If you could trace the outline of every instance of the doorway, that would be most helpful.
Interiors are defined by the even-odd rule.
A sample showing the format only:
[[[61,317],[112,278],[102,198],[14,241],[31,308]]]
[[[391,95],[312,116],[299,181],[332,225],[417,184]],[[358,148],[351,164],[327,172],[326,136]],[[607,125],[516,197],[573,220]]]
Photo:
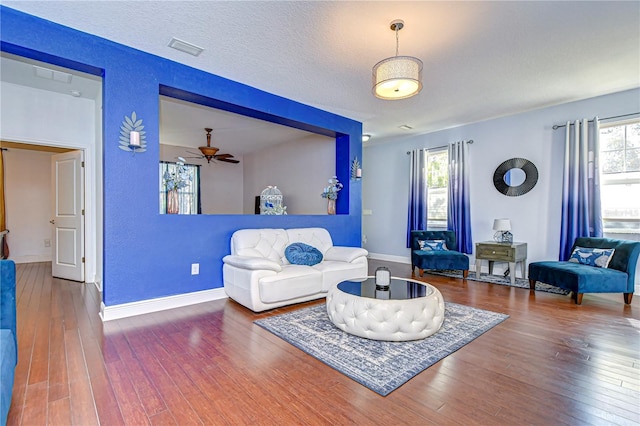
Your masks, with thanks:
[[[17,263],[52,262],[53,277],[82,282],[86,281],[84,263],[86,238],[84,228],[84,172],[82,166],[83,151],[37,145],[2,142],[5,152],[5,178],[7,222],[11,235],[8,240],[11,248],[11,258]]]

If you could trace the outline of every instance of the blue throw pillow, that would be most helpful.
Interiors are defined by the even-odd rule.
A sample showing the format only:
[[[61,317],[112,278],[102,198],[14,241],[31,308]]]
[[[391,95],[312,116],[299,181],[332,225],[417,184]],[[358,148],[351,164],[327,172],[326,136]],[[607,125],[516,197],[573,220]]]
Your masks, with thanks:
[[[420,250],[427,251],[444,251],[448,250],[445,240],[418,240]]]
[[[607,268],[610,261],[616,249],[587,248],[577,246],[573,251],[568,261],[603,268]]]
[[[323,255],[318,249],[309,245],[302,243],[293,243],[285,248],[285,257],[291,264],[312,266],[319,263],[323,260]]]

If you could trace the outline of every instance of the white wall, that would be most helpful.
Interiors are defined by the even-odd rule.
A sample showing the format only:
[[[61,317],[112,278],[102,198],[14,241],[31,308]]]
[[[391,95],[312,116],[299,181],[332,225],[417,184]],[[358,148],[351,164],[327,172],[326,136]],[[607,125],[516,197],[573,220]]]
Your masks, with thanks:
[[[363,234],[367,241],[364,245],[373,257],[410,263],[410,253],[406,245],[406,224],[407,220],[409,157],[406,152],[412,149],[441,146],[455,141],[473,139],[474,143],[469,147],[471,161],[470,187],[472,236],[474,243],[493,239],[492,223],[495,218],[511,218],[514,241],[528,242],[528,262],[557,259],[559,242],[564,129],[553,130],[552,125],[582,118],[605,117],[640,112],[640,88],[614,94],[589,99],[417,136],[393,140],[384,143],[365,145],[363,156],[363,210],[372,209],[372,214],[363,217]],[[540,179],[532,191],[520,197],[508,197],[498,192],[493,186],[492,177],[497,166],[502,162],[513,157],[521,157],[532,161],[538,169]]]
[[[268,148],[244,156],[244,213],[249,214],[254,214],[255,196],[259,195],[269,185],[278,187],[283,194],[283,205],[287,206],[287,213],[301,215],[326,214],[327,210],[327,201],[321,197],[322,189],[328,185],[328,179],[335,174],[336,166],[336,157],[335,139],[319,135],[313,135],[294,141],[287,142]]]
[[[32,88],[0,82],[0,139],[15,142],[60,147],[83,149],[85,153],[85,185],[87,189],[85,200],[86,223],[85,236],[86,252],[86,282],[102,282],[102,252],[101,248],[102,234],[102,174],[101,170],[102,150],[101,102]],[[14,240],[12,228],[9,241]],[[33,241],[34,246],[43,242]],[[50,165],[46,165],[46,170],[50,171]],[[11,259],[15,254],[11,248]],[[21,194],[17,202],[23,199]]]
[[[237,164],[213,161],[209,163],[203,160],[185,158],[186,163],[200,165],[201,189],[201,200],[202,214],[243,214],[243,172],[244,162],[242,158],[238,157],[241,162]],[[184,147],[160,144],[160,160],[175,162],[178,156],[189,156]]]
[[[6,211],[7,228],[11,231],[7,239],[10,250],[10,258],[17,263],[52,261],[52,246],[45,247],[45,239],[51,242],[52,236],[52,229],[49,221],[52,217],[51,206],[52,199],[51,190],[51,153],[10,148],[4,152],[5,175]]]
[[[95,105],[92,100],[74,97],[70,95],[63,94],[2,82],[0,86],[1,92],[1,138],[6,140],[57,146],[64,142],[70,146],[86,145],[88,139],[93,141],[95,134]]]

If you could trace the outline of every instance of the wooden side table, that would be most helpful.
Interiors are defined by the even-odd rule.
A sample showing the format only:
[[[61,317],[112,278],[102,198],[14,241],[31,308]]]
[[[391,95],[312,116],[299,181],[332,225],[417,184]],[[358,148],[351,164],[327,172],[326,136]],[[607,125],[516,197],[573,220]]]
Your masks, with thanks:
[[[492,241],[487,241],[476,243],[476,277],[479,278],[482,264],[482,260],[488,260],[489,274],[493,274],[493,262],[509,262],[511,285],[515,284],[516,272],[516,267],[519,262],[521,266],[522,279],[526,278],[525,277],[527,252],[527,243],[522,242],[506,243],[500,243]]]

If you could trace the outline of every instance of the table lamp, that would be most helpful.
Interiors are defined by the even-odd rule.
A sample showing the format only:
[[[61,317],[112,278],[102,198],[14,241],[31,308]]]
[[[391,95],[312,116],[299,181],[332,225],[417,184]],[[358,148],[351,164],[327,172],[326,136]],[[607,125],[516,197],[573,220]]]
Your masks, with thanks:
[[[493,230],[496,231],[494,235],[494,240],[498,242],[505,243],[513,243],[513,236],[510,231],[511,229],[511,224],[509,219],[504,218],[502,219],[494,219]]]

